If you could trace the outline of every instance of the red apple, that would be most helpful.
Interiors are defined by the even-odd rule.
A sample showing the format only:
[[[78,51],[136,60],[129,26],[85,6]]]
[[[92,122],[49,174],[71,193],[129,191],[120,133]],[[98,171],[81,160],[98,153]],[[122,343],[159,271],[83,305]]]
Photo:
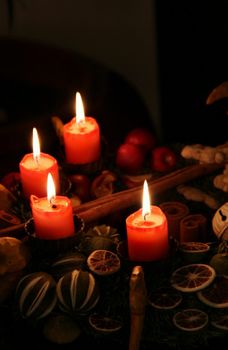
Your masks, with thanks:
[[[136,129],[132,129],[127,135],[124,142],[125,143],[133,144],[144,148],[146,150],[144,151],[149,151],[153,149],[156,143],[156,139],[154,134],[147,129],[145,128],[134,128]]]
[[[177,163],[177,156],[175,152],[170,148],[167,146],[160,146],[158,147],[157,147],[152,151],[151,156],[150,164],[153,171],[164,172],[162,173],[170,171],[175,168],[175,167]]]
[[[116,163],[117,167],[124,171],[128,173],[135,173],[139,171],[142,167],[144,163],[145,159],[145,153],[143,149],[133,144],[121,144],[118,149],[116,155]]]
[[[83,202],[88,201],[90,196],[90,182],[89,177],[83,174],[73,174],[75,175],[71,175],[69,178],[72,184],[72,192],[78,196]]]

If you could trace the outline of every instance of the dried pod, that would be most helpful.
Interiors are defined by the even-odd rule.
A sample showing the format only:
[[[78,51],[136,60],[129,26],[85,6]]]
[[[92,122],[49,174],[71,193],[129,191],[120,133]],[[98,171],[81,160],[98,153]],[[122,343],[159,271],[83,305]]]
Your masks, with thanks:
[[[94,179],[91,186],[91,193],[93,197],[97,198],[105,196],[109,194],[112,194],[114,190],[114,183],[117,179],[115,174],[112,172],[108,170],[104,170],[101,174]]]

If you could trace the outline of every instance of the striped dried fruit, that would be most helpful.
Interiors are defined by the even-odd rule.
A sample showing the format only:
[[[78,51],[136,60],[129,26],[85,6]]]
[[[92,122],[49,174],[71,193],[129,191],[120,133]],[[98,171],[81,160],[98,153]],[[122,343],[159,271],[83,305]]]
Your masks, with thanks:
[[[74,252],[76,253],[67,254],[59,257],[54,260],[51,264],[50,268],[50,272],[57,280],[68,272],[70,272],[76,269],[82,269],[85,267],[86,263],[86,257],[85,255],[78,252]]]
[[[61,310],[67,313],[72,314],[85,314],[96,306],[100,296],[99,291],[98,284],[93,275],[87,271],[83,271],[78,269],[75,269],[61,277],[57,283],[56,290],[58,301],[59,306]]]
[[[56,294],[56,283],[52,276],[47,273],[43,272],[36,272],[29,274],[20,279],[19,283],[17,285],[15,295],[16,305],[20,314],[22,318],[29,319],[40,319],[46,316],[51,313],[55,306],[57,301]]]

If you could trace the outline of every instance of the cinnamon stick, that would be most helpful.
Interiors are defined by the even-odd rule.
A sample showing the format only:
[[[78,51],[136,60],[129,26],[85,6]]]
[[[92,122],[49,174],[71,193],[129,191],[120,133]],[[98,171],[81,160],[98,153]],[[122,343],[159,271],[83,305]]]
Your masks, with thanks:
[[[83,204],[78,207],[74,208],[74,213],[79,215],[87,222],[91,222],[106,216],[116,211],[124,209],[136,205],[141,205],[142,193],[142,186],[137,186],[137,187],[119,192],[114,194],[99,198],[89,202]],[[194,179],[211,173],[217,170],[223,166],[220,164],[194,164],[196,165],[187,166],[162,177],[152,180],[148,182],[149,190],[154,194],[162,193],[167,190],[175,187],[180,184],[187,182]]]
[[[87,223],[97,220],[114,212],[120,210],[136,205],[141,205],[142,193],[142,186],[137,186],[137,187],[112,194],[87,202],[76,207],[74,207],[74,213],[79,215]],[[153,195],[156,194],[161,193],[178,185],[208,174],[212,173],[220,168],[224,166],[224,164],[194,164],[196,165],[187,166],[164,176],[148,182],[149,189]],[[0,229],[0,236],[6,236],[7,234],[14,235],[16,234],[24,228],[24,223],[6,228]]]

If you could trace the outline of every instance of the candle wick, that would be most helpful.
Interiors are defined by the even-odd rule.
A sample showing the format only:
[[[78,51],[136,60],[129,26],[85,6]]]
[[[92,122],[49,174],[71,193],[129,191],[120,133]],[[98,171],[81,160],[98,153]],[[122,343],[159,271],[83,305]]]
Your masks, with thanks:
[[[147,216],[150,214],[148,212],[144,214],[144,221],[147,221]]]
[[[39,156],[35,156],[34,158],[37,168],[39,167]]]
[[[49,203],[51,207],[51,208],[55,209],[58,207],[56,206],[58,205],[54,204],[53,200],[54,202],[54,197],[51,197],[49,201]]]

